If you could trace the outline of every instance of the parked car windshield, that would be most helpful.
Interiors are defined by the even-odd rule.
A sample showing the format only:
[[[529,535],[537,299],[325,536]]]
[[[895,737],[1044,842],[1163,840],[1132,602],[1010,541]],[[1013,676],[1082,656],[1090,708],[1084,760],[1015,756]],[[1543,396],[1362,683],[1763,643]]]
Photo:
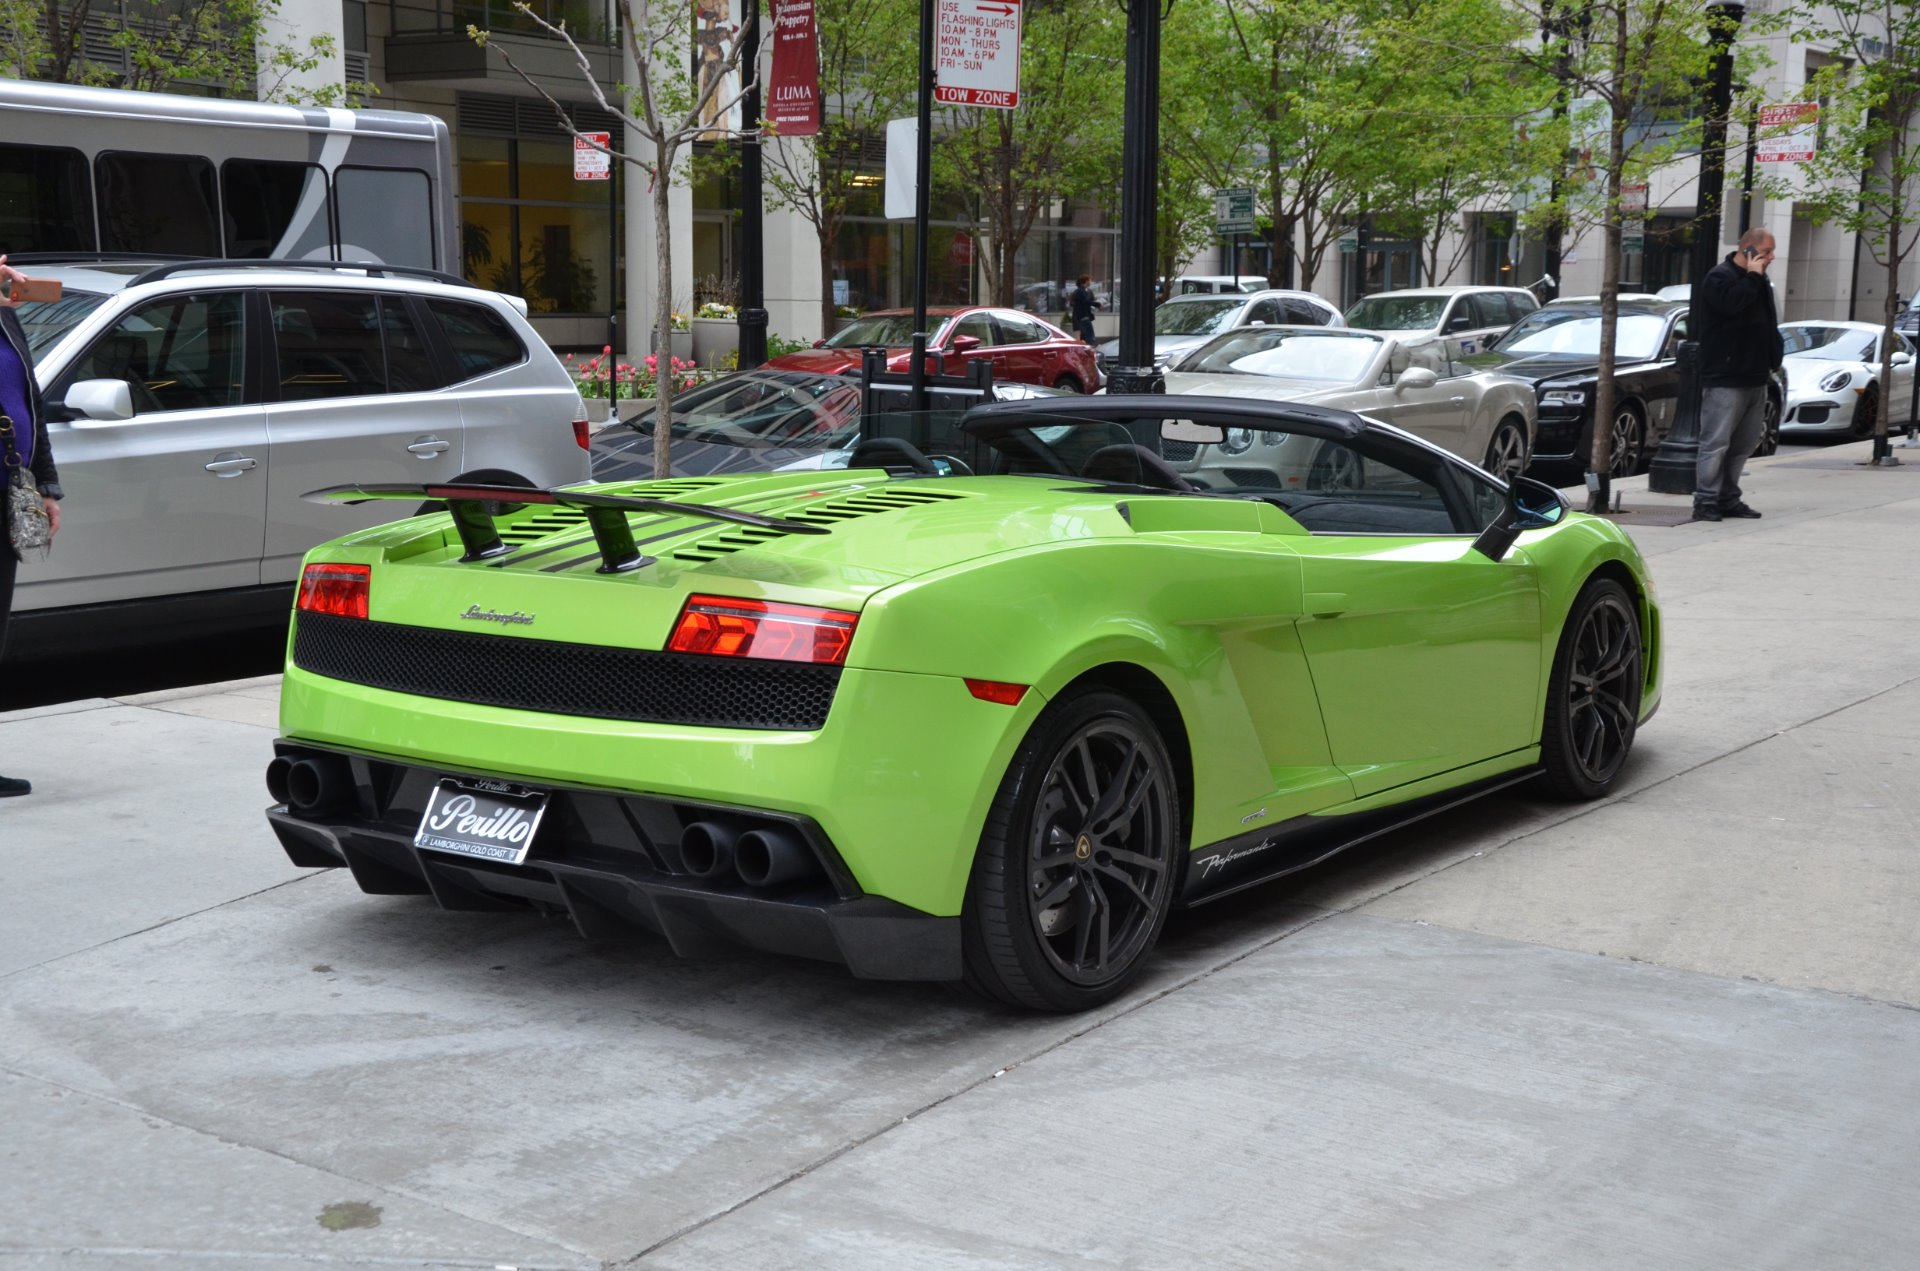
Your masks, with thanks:
[[[1593,309],[1548,306],[1534,312],[1513,327],[1495,348],[1502,354],[1551,354],[1598,357],[1602,317]],[[1662,314],[1623,313],[1618,316],[1615,343],[1615,356],[1627,359],[1651,359],[1658,354],[1666,323]]]
[[[49,303],[32,302],[24,304],[15,312],[26,334],[30,354],[36,359],[70,330],[78,325],[108,299],[107,294],[66,288],[59,300]]]
[[[1215,335],[1231,328],[1235,319],[1245,306],[1245,300],[1228,297],[1215,298],[1175,299],[1161,305],[1154,311],[1154,334],[1166,336]]]
[[[911,314],[873,315],[853,321],[825,341],[826,347],[849,348],[870,345],[882,345],[892,347],[911,346],[913,331],[913,318]]]
[[[1356,303],[1345,315],[1349,327],[1366,330],[1427,330],[1437,327],[1446,302],[1445,296],[1410,296],[1385,294],[1367,297]]]
[[[855,381],[844,377],[809,373],[760,370],[728,375],[674,397],[672,433],[675,438],[735,445],[768,445],[823,444],[857,416],[861,399]],[[653,414],[650,408],[626,422],[637,431],[652,432]]]
[[[1180,372],[1249,374],[1350,384],[1361,378],[1376,356],[1383,341],[1378,337],[1360,333],[1256,327],[1238,330],[1204,345],[1177,366]]]
[[[1822,326],[1789,326],[1781,328],[1785,355],[1840,361],[1875,361],[1876,333],[1840,327]]]

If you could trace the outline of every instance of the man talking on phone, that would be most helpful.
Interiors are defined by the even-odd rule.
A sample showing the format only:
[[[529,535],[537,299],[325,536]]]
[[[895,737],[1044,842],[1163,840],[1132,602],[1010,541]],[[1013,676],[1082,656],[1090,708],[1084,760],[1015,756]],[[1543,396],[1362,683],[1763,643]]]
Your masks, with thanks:
[[[1742,501],[1739,480],[1744,464],[1761,442],[1770,373],[1781,366],[1784,352],[1771,283],[1766,273],[1775,256],[1775,235],[1757,226],[1743,234],[1735,251],[1709,270],[1696,288],[1692,314],[1699,351],[1700,380],[1703,386],[1693,519],[1714,522],[1730,518],[1759,518],[1762,514]]]

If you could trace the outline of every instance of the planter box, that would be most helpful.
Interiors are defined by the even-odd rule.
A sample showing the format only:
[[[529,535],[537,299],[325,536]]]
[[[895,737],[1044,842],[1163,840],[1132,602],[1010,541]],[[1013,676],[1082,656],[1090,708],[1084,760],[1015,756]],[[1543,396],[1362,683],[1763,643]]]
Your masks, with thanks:
[[[584,397],[588,421],[594,423],[603,423],[609,418],[611,404],[608,398],[601,397]]]
[[[738,323],[736,319],[703,319],[697,317],[691,320],[693,358],[701,367],[716,367],[730,353],[738,353]]]
[[[615,402],[617,417],[620,421],[630,420],[653,408],[655,398],[623,398]]]
[[[694,336],[692,330],[682,331],[676,330],[671,333],[670,356],[686,361],[695,360],[694,349]]]

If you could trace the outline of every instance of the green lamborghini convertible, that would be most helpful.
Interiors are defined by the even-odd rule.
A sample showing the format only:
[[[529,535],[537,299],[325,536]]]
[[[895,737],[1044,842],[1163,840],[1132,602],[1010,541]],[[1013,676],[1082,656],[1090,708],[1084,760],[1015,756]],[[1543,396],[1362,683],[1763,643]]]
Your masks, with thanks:
[[[438,500],[446,510],[347,536],[311,553],[298,590],[266,815],[295,865],[347,868],[366,893],[425,893],[445,908],[564,913],[588,937],[650,929],[684,955],[726,943],[839,962],[861,977],[959,980],[1008,1005],[1068,1012],[1111,1000],[1137,976],[1170,913],[1279,876],[1462,799],[1532,779],[1571,799],[1606,794],[1660,697],[1659,609],[1643,560],[1615,525],[1571,511],[1556,490],[1522,479],[1508,484],[1399,430],[1345,412],[1242,400],[1153,396],[991,404],[944,423],[906,415],[858,444],[847,468],[523,490],[484,486],[339,487],[309,498]]]

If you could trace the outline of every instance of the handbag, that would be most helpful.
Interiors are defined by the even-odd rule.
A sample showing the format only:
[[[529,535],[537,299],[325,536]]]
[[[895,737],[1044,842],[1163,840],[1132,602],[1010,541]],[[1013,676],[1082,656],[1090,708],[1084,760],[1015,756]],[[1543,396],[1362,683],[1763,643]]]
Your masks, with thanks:
[[[45,501],[31,475],[22,465],[15,441],[14,422],[10,416],[0,414],[0,470],[5,472],[4,492],[7,503],[7,517],[10,545],[18,556],[36,550],[44,554],[51,547],[52,527]]]

